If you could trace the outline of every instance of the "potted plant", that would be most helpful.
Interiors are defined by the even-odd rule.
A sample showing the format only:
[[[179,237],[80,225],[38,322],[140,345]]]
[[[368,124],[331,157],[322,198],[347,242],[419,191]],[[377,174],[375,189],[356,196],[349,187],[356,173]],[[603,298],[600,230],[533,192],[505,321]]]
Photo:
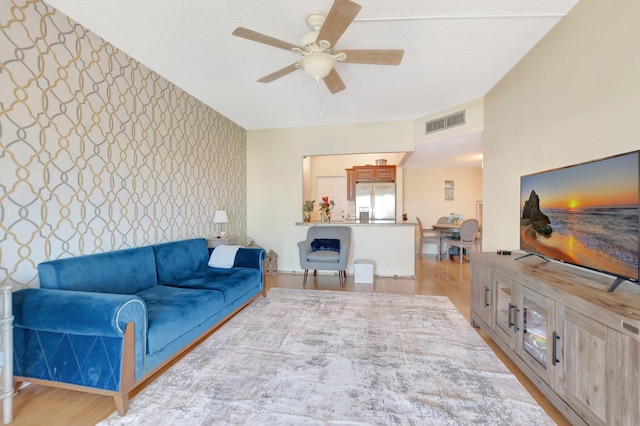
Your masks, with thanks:
[[[311,213],[314,209],[315,200],[305,200],[303,204],[303,218],[304,222],[310,222]]]

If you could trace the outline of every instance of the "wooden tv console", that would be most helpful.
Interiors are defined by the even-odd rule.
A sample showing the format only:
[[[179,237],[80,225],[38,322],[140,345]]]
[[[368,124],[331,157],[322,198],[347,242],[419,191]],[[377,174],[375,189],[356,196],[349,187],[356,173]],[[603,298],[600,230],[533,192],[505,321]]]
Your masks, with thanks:
[[[640,287],[628,282],[623,283],[612,293],[606,292],[615,278],[583,269],[535,257],[529,257],[518,260],[519,254],[472,253],[471,322],[494,340],[497,344],[564,415],[572,424],[605,425],[637,425],[640,420]]]

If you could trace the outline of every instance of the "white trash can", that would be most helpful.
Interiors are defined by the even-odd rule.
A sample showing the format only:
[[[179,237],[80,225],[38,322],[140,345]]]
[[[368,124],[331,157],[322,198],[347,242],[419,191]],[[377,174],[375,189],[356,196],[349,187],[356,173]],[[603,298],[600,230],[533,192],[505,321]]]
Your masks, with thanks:
[[[373,279],[374,275],[373,268],[374,270],[374,265],[373,261],[369,260],[356,260],[354,263],[354,283],[358,283],[373,284]]]

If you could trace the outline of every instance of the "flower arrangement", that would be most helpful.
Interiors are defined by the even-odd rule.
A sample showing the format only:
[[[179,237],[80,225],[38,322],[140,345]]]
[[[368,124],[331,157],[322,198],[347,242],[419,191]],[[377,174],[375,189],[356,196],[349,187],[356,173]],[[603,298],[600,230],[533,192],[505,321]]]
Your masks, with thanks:
[[[463,220],[463,216],[452,212],[449,216],[448,220],[446,221],[450,224],[458,224]]]
[[[319,210],[328,220],[330,223],[331,213],[331,212],[335,204],[335,202],[334,201],[329,199],[329,197],[322,197],[322,200],[319,205]]]
[[[305,200],[303,204],[303,217],[305,222],[309,222],[310,220],[311,213],[314,209],[315,200]]]

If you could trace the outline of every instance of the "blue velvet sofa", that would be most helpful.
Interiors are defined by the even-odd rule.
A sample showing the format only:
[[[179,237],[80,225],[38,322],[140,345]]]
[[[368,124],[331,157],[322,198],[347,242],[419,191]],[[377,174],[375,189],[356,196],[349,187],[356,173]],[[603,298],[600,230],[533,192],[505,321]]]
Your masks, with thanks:
[[[261,294],[265,297],[263,266],[265,251],[257,248],[238,248],[232,268],[213,268],[208,266],[210,253],[205,238],[181,241],[44,262],[38,265],[40,288],[24,289],[13,293],[14,331],[14,379],[18,384],[23,381],[56,386],[113,396],[119,413],[123,415],[127,410],[130,391],[214,330]]]

